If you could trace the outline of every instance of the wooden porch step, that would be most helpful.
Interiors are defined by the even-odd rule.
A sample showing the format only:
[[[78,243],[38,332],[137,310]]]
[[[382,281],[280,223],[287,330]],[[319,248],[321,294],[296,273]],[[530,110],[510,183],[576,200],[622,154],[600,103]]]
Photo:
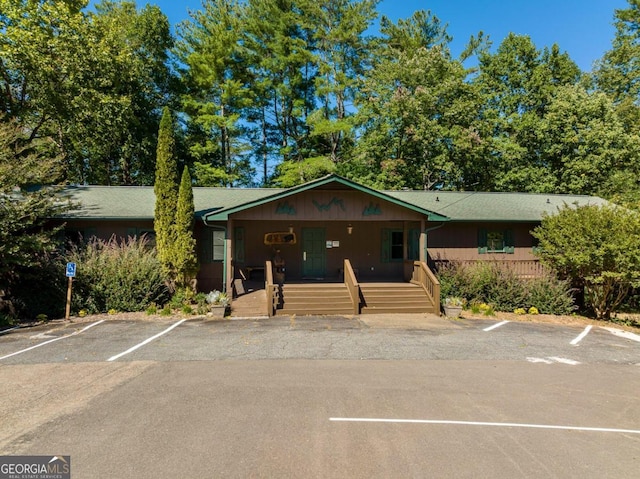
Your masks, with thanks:
[[[284,284],[281,289],[281,308],[276,309],[276,315],[346,315],[353,314],[353,305],[350,296],[346,287],[343,283],[324,283],[320,284]]]
[[[418,285],[410,283],[371,283],[367,284],[361,284],[361,291],[364,303],[361,309],[361,314],[378,314],[383,313],[387,314],[398,313],[436,313],[434,304],[430,300],[425,291]]]

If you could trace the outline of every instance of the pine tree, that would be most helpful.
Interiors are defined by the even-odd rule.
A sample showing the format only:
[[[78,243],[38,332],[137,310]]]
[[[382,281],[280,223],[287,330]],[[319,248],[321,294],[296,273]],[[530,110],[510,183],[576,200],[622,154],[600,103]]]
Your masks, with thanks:
[[[171,261],[171,251],[173,243],[175,212],[178,199],[177,162],[175,156],[175,143],[172,117],[169,109],[165,107],[163,113],[159,129],[156,162],[156,168],[154,190],[156,199],[154,218],[154,228],[156,235],[156,245],[159,259],[163,266],[168,277],[171,277],[175,268]]]
[[[196,253],[195,252],[196,242],[193,235],[194,217],[195,211],[191,178],[188,170],[185,166],[182,176],[178,196],[174,227],[173,244],[171,248],[171,252],[172,262],[175,268],[175,280],[177,288],[187,288],[191,286],[198,269]]]

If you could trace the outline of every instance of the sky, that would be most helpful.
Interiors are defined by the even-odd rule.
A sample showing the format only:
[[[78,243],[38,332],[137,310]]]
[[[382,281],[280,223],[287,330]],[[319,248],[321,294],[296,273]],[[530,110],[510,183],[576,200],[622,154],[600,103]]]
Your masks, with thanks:
[[[594,61],[598,60],[609,47],[614,36],[613,17],[615,9],[628,8],[627,0],[382,0],[377,8],[379,12],[394,21],[410,17],[415,10],[429,10],[448,26],[448,33],[453,36],[452,53],[456,56],[462,51],[470,36],[482,30],[492,40],[494,50],[510,32],[529,36],[538,49],[557,43],[563,52],[567,52],[583,71],[591,71]],[[137,0],[138,8],[148,3],[158,5],[168,17],[172,25],[188,18],[188,10],[198,10],[201,6],[201,0]]]

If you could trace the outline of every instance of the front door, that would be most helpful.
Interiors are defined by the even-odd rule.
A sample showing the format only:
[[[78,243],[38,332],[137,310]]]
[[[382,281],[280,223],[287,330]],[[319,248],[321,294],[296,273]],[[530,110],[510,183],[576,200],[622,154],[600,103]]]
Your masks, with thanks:
[[[323,278],[326,273],[326,236],[324,228],[302,228],[302,235],[303,257],[303,277]]]

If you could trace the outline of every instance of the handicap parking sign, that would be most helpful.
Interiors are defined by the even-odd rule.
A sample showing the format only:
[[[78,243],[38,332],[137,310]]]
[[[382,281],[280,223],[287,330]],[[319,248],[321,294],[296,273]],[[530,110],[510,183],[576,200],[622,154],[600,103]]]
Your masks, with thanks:
[[[70,262],[69,261],[66,265],[66,276],[71,278],[76,276],[76,263]]]

